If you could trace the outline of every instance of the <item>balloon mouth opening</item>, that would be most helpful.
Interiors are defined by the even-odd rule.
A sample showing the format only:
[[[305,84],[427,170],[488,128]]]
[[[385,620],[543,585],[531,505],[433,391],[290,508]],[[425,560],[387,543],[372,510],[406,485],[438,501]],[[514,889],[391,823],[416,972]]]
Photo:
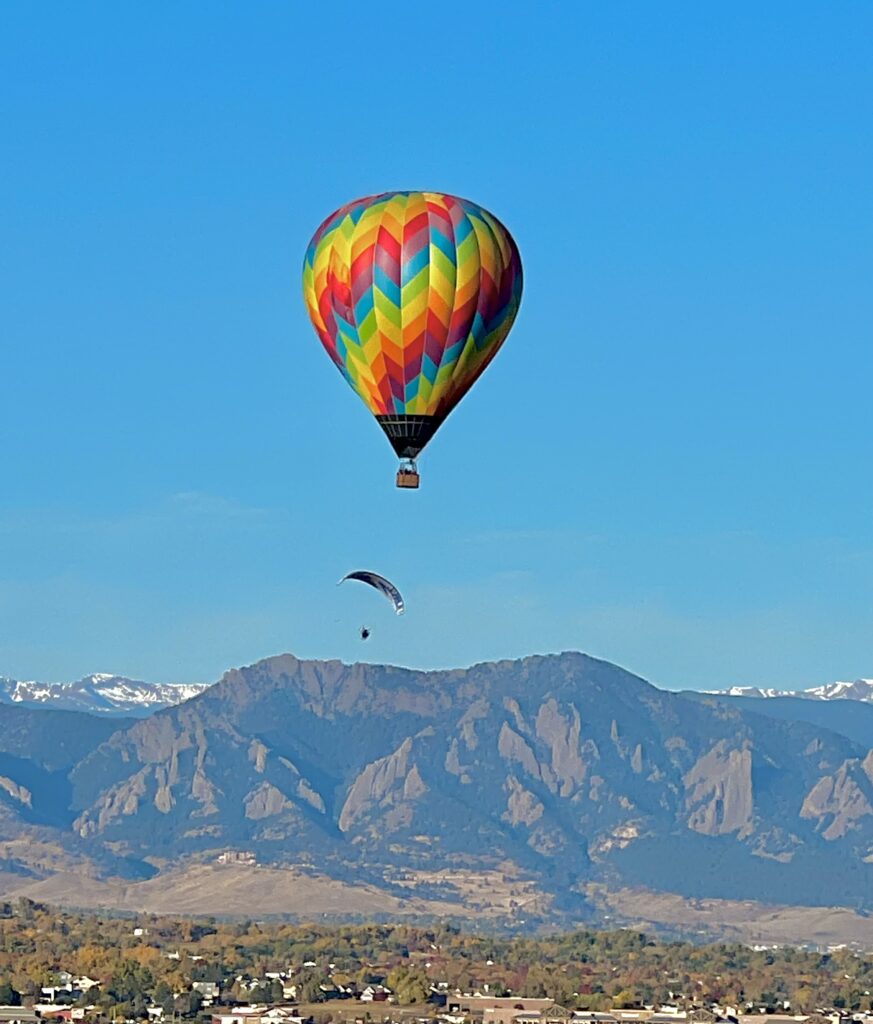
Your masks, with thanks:
[[[393,415],[378,415],[376,418],[385,433],[395,452],[401,460],[415,460],[420,453],[436,432],[442,421],[442,417],[427,415],[397,414]]]

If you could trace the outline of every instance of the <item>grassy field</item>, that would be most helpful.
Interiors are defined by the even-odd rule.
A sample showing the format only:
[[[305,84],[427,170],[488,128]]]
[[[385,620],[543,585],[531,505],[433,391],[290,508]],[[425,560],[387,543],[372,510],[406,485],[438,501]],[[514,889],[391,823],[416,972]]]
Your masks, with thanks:
[[[39,878],[0,869],[0,899],[24,898],[67,907],[196,916],[266,917],[280,914],[305,919],[356,917],[401,920],[441,917],[516,925],[522,930],[532,918],[549,912],[550,900],[509,864],[492,871],[447,870],[438,872],[409,872],[391,880],[392,892],[375,885],[353,885],[305,869],[191,863],[140,882],[95,877],[92,867],[46,846],[29,845],[29,863],[46,876]],[[853,943],[873,950],[873,918],[847,908],[767,905],[753,902],[710,899],[693,900],[669,893],[627,888],[612,890],[593,884],[585,890],[596,912],[590,924],[602,927],[628,926],[654,934],[680,934],[706,940],[733,940],[750,943],[820,944]],[[2,843],[0,853],[11,860],[19,853],[15,843]]]
[[[652,933],[681,931],[686,934],[698,934],[700,938],[766,944],[817,944],[856,943],[866,949],[873,949],[873,919],[846,908],[766,905],[754,902],[711,899],[690,899],[673,894],[640,889],[623,889],[608,891],[600,887],[591,887],[589,893],[603,915],[610,914],[607,924],[624,925]]]

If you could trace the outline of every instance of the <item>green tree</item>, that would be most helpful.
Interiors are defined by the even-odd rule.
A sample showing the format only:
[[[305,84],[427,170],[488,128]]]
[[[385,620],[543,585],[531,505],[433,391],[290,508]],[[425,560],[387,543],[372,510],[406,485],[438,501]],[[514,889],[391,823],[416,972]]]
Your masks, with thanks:
[[[418,968],[402,966],[394,969],[387,975],[387,986],[395,995],[397,1002],[403,1005],[422,1003],[427,1002],[430,992],[430,986],[428,978],[425,972]]]
[[[250,999],[252,1003],[256,1003],[273,1004],[282,1002],[283,998],[283,988],[280,982],[276,980],[271,980],[264,984],[260,984],[253,989],[250,995]],[[316,981],[316,988],[319,983]]]
[[[192,1017],[197,1015],[201,1009],[203,1000],[201,994],[193,990],[184,993],[175,999],[175,1011],[185,1017]]]
[[[0,984],[0,1005],[13,1006],[21,1006],[21,994],[13,988],[12,984],[8,981],[2,981]]]
[[[314,1003],[323,1001],[324,997],[320,987],[321,979],[313,973],[309,972],[299,977],[296,982],[297,996],[297,1001],[305,1003]]]
[[[149,969],[132,960],[124,959],[110,979],[108,990],[117,1001],[132,1002],[139,996],[145,997],[153,986],[154,979]]]
[[[622,1009],[634,1007],[639,1005],[637,995],[632,991],[628,989],[620,989],[612,998],[612,1006],[618,1009]]]
[[[173,991],[169,984],[163,980],[156,985],[152,995],[154,1002],[163,1009],[165,1015],[169,1015],[173,1013],[175,1006]]]

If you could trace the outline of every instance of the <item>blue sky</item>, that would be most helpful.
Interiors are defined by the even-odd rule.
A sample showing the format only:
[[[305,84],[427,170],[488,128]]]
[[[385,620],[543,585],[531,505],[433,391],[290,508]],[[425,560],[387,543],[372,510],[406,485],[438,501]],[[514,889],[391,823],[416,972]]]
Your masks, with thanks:
[[[0,673],[57,680],[105,670],[156,680],[212,680],[228,667],[280,652],[436,667],[573,648],[614,660],[669,688],[755,683],[790,687],[873,674],[873,67],[869,55],[873,8],[869,3],[493,3],[335,4],[7,3],[0,8],[0,428]],[[393,188],[429,188],[467,196],[494,211],[517,237],[526,270],[522,310],[504,350],[423,456],[421,492],[396,492],[391,447],[324,355],[306,318],[298,282],[304,246],[321,219],[349,198]],[[356,566],[381,570],[401,584],[410,610],[400,620],[363,588],[334,582]],[[365,648],[355,633],[364,621],[375,631]]]

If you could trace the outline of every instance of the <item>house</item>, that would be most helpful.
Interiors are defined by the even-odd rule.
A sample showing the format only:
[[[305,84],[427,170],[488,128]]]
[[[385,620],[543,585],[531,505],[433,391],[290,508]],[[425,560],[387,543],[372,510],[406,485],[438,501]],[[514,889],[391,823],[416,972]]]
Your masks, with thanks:
[[[205,981],[194,981],[191,987],[192,991],[198,993],[202,998],[205,1005],[209,1005],[219,999],[220,993],[220,987],[217,982]]]
[[[256,854],[252,851],[247,851],[226,850],[217,855],[216,862],[223,865],[233,864],[238,865],[257,866]]]
[[[229,1010],[217,1013],[213,1013],[211,1019],[211,1024],[247,1024],[258,1020],[262,1008],[242,1005]]]
[[[379,984],[374,985],[369,985],[360,993],[360,1001],[365,1002],[382,1002],[387,1001],[392,992],[387,988]]]
[[[621,1024],[621,1021],[633,1021],[638,1024],[641,1019],[635,1015],[619,1017],[614,1013],[587,1011],[572,1011],[558,1004],[552,1004],[543,1009],[516,1011],[511,1020],[513,1024]],[[482,1021],[493,1018],[494,1014],[505,1014],[507,1010],[500,1010],[492,1011],[491,1018],[487,1009]]]
[[[72,979],[72,984],[73,988],[82,992],[88,992],[93,988],[99,986],[99,981],[93,979],[88,976],[83,976]]]
[[[482,1013],[486,1010],[513,1010],[518,1011],[542,1010],[554,1005],[554,1000],[550,998],[530,998],[515,996],[499,997],[476,994],[472,995],[455,994],[449,998],[449,1008],[464,1011],[475,1014]]]
[[[212,1024],[258,1024],[263,1016],[269,1011],[265,1005],[252,1004],[250,1005],[242,1005],[218,1012],[212,1012]]]
[[[303,1018],[296,1007],[290,1006],[273,1006],[266,1010],[262,1015],[260,1019],[263,1024],[304,1024],[310,1018]]]
[[[350,986],[345,986],[330,982],[319,984],[323,1000],[347,999],[355,995],[355,990]]]
[[[802,1015],[798,1016],[783,1014],[769,1014],[765,1016],[767,1024],[802,1024],[830,1024],[830,1018],[817,1015]],[[739,1021],[743,1024],[760,1024],[762,1014],[740,1014]]]
[[[278,1006],[268,1007],[260,1005],[239,1006],[227,1011],[213,1014],[211,1024],[309,1024],[311,1018],[302,1017],[295,1006]]]
[[[448,996],[447,1005],[450,1012],[458,1012],[477,1015],[482,1014],[483,1024],[510,1024],[521,1013],[540,1012],[554,1005],[554,1000],[547,998],[498,997],[475,995],[458,997]]]
[[[73,1017],[73,1009],[72,1005],[66,1004],[42,1003],[38,1003],[33,1005],[33,1009],[41,1019],[72,1021]],[[84,1016],[84,1010],[81,1015]]]
[[[73,990],[71,982],[64,985],[41,987],[40,992],[45,1001],[52,1003],[57,1003],[59,994],[65,1003],[71,995]]]
[[[512,1018],[513,1024],[569,1024],[576,1019],[575,1012],[557,1004],[554,1003],[540,1010],[523,1010],[515,1014]]]
[[[83,994],[83,990],[77,986],[70,980],[64,984],[52,986],[41,987],[41,995],[45,1001],[56,1004],[60,1001],[68,1004],[77,1001]]]

